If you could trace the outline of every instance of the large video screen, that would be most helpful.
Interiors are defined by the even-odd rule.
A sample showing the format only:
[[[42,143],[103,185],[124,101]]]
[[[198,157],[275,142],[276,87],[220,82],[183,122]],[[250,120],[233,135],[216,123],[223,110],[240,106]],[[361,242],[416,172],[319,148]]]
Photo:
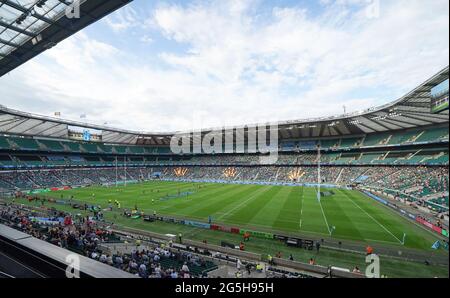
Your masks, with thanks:
[[[447,79],[435,87],[431,89],[431,112],[434,113],[438,113],[443,111],[447,109],[449,109],[449,79]]]
[[[72,126],[69,126],[69,138],[72,139],[76,140],[89,142],[92,141],[101,141],[102,139],[102,131],[88,128]]]

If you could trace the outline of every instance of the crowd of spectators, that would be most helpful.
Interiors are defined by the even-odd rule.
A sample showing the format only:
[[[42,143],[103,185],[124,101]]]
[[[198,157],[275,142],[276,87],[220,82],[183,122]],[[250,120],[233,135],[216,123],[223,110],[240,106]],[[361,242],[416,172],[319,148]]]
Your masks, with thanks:
[[[0,189],[7,190],[26,190],[65,186],[98,185],[112,184],[116,182],[149,180],[165,178],[172,179],[186,179],[212,181],[217,180],[233,181],[287,183],[291,182],[302,183],[318,183],[318,168],[314,166],[306,166],[290,167],[273,165],[273,166],[248,166],[190,166],[181,171],[176,171],[177,167],[153,167],[105,168],[56,169],[33,171],[8,171],[0,172]],[[347,185],[358,184],[375,188],[392,190],[415,200],[422,200],[448,207],[448,195],[449,187],[447,167],[406,166],[402,167],[380,166],[364,167],[358,166],[353,167],[321,166],[321,183],[341,185]]]
[[[46,214],[46,221],[34,220],[41,215],[29,210],[12,206],[0,205],[0,222],[30,235],[34,237],[80,254],[103,263],[107,264],[143,278],[188,278],[195,277],[190,268],[196,268],[197,277],[207,277],[207,266],[211,267],[211,263],[193,253],[180,251],[174,251],[163,245],[132,250],[131,253],[109,253],[99,248],[101,244],[112,242],[123,242],[113,233],[100,227],[89,217],[81,217],[73,218],[69,215],[55,210],[51,215]],[[163,267],[162,263],[172,265]]]

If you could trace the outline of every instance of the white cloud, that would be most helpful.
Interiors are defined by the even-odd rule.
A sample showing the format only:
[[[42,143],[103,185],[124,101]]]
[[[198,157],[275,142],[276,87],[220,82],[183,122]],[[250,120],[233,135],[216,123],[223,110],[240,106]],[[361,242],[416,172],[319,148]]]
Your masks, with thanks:
[[[137,12],[132,8],[130,6],[126,6],[115,13],[111,16],[107,16],[104,21],[113,31],[118,32],[122,32],[130,28],[134,27],[141,26],[140,19]]]
[[[138,22],[135,13],[126,11],[108,22],[114,30],[125,30],[135,26],[151,27],[172,41],[185,45],[189,49],[183,53],[166,50],[156,57],[166,68],[136,63],[136,59],[130,51],[123,52],[116,46],[99,42],[82,33],[68,39],[39,58],[31,61],[1,80],[0,96],[2,104],[48,115],[57,110],[74,119],[86,112],[89,121],[107,122],[115,126],[148,131],[166,131],[191,129],[194,115],[204,113],[203,126],[228,125],[326,116],[341,113],[344,104],[349,112],[392,101],[449,64],[448,35],[448,0],[428,2],[417,0],[381,1],[379,18],[367,18],[365,0],[323,1],[324,12],[314,16],[306,7],[274,8],[267,14],[259,10],[260,1],[231,1],[197,2],[186,6],[164,5],[152,11],[152,18]],[[156,41],[145,35],[140,40]],[[380,90],[373,93],[361,90]]]
[[[140,41],[147,44],[153,43],[155,41],[148,35],[143,35],[145,36],[141,36]]]

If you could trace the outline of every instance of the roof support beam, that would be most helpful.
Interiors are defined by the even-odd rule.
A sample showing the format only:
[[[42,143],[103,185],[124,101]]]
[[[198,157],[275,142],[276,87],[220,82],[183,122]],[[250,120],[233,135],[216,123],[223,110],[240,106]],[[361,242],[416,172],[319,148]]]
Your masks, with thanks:
[[[28,31],[22,29],[18,27],[4,22],[0,20],[0,26],[2,26],[6,28],[14,31],[28,36],[34,38],[35,36],[36,35]]]
[[[16,118],[12,119],[8,119],[0,121],[0,130],[3,127],[8,126],[18,121],[20,121]]]
[[[360,122],[361,123],[356,124],[356,126],[361,126],[365,128],[371,132],[365,132],[364,130],[360,128],[363,132],[363,133],[367,133],[378,132],[373,128],[368,126]]]
[[[343,133],[339,127],[339,125],[336,125],[332,128],[340,135],[345,135],[345,133]]]
[[[28,121],[28,119],[24,119],[22,120],[18,120],[14,122],[18,122],[18,123],[9,128],[8,129],[6,132],[9,133],[14,129],[26,122]]]
[[[35,134],[37,135],[41,135],[45,132],[55,128],[56,127],[60,126],[62,124],[58,123],[55,123],[55,124],[43,130],[38,132],[38,133]],[[64,128],[65,130],[65,127]]]
[[[19,45],[15,43],[5,40],[0,38],[0,43],[11,47],[18,48],[19,48]]]
[[[28,13],[32,10],[31,9],[27,9],[24,7],[16,3],[9,0],[0,0],[0,1],[10,7],[22,12],[23,13]],[[53,24],[55,23],[46,17],[36,13],[35,12],[31,12],[31,16],[32,16],[49,24]]]
[[[448,115],[442,115],[445,117],[434,117],[430,115],[432,114],[418,113],[408,113],[406,116],[412,119],[414,119],[427,122],[438,123],[442,123],[446,121],[444,120],[448,121]],[[433,121],[437,121],[438,122],[433,122]]]
[[[394,124],[394,125],[398,125],[396,123],[400,123],[409,125],[418,126],[420,126],[416,123],[403,120],[405,119],[400,120],[397,118],[393,119],[387,119],[383,120],[386,121],[390,123],[394,122]],[[431,122],[423,120],[416,119],[414,120],[418,120],[424,122],[428,124],[431,124]]]
[[[41,121],[36,124],[27,129],[26,129],[21,133],[26,134],[30,131],[41,125],[45,123],[45,122],[46,121],[40,120]]]
[[[321,124],[321,126],[319,130],[319,137],[322,137],[324,134],[326,128],[328,128],[327,124]],[[331,135],[330,131],[328,129],[329,134]]]
[[[50,136],[54,136],[60,138],[67,138],[67,134],[64,132],[67,132],[67,127],[65,127],[51,134]],[[64,135],[60,135],[60,133],[64,133]]]
[[[391,119],[384,119],[383,121],[388,124],[394,127],[395,128],[391,128],[391,130],[394,129],[404,129],[408,128],[408,124],[403,122]],[[407,126],[404,125],[406,124]]]
[[[405,102],[400,104],[400,106],[411,107],[428,108],[429,108],[430,104],[429,101],[427,102]]]

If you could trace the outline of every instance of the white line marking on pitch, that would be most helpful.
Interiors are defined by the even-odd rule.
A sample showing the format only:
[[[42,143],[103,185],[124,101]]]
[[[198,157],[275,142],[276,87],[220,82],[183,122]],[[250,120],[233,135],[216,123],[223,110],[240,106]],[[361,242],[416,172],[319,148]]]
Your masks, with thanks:
[[[324,218],[329,234],[330,236],[332,233],[329,226],[326,216],[324,212],[324,210],[320,201],[319,200],[319,204]]]
[[[380,226],[387,232],[395,238],[400,244],[404,243],[398,238],[384,226],[374,218],[366,211],[362,208],[355,202],[349,197],[344,193],[345,197],[346,197],[356,206],[361,210],[370,218],[376,223]]]
[[[219,220],[223,218],[228,216],[231,212],[232,213],[246,203],[251,200],[255,198],[256,197],[258,197],[260,193],[264,191],[265,193],[266,189],[264,188],[263,188],[258,191],[257,191],[251,196],[246,200],[245,200],[227,212],[226,212],[221,216],[220,216],[216,219]]]
[[[299,227],[301,230],[302,226],[302,222],[303,208],[304,194],[302,190],[301,201],[301,205],[300,218]]]

